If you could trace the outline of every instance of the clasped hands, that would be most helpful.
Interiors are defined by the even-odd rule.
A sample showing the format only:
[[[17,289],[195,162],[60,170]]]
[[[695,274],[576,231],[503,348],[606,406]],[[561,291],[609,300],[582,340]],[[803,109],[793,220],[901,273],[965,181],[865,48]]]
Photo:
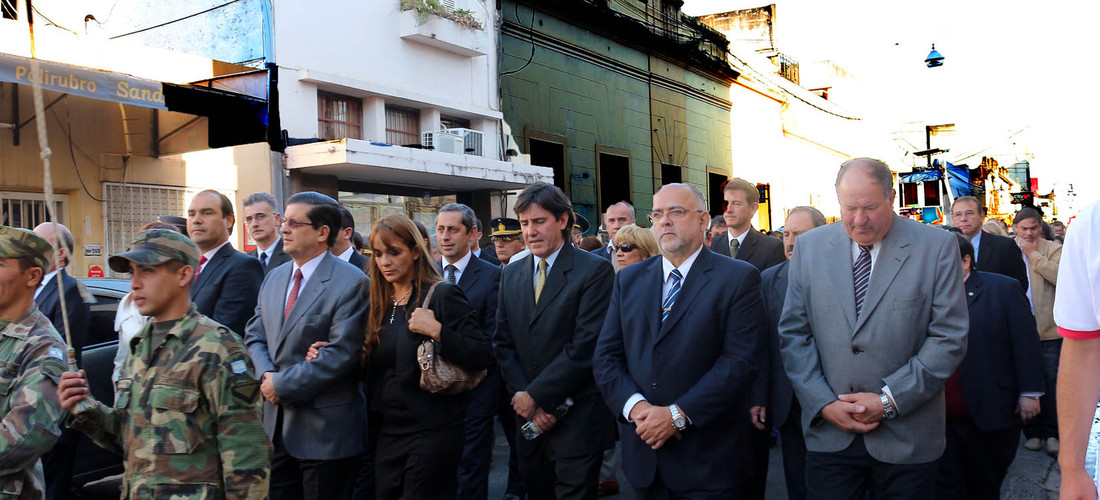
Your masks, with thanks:
[[[868,393],[840,394],[837,401],[827,404],[821,411],[821,416],[843,431],[862,434],[876,429],[883,417],[884,409],[879,394]]]
[[[676,429],[672,422],[671,411],[668,406],[655,406],[642,399],[630,410],[630,419],[636,424],[636,434],[648,445],[654,450],[660,449],[673,435],[678,439],[683,439],[680,431]]]

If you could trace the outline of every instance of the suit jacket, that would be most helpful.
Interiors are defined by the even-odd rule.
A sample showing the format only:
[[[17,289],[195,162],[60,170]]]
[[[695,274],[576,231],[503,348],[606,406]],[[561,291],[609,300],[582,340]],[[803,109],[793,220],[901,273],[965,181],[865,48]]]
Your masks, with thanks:
[[[799,236],[789,269],[787,294],[779,328],[783,364],[803,410],[802,421],[808,451],[836,453],[848,447],[856,435],[844,432],[819,416],[821,409],[842,394],[864,392],[878,394],[889,386],[900,417],[883,423],[863,437],[868,453],[878,461],[894,464],[926,463],[941,457],[945,444],[945,402],[942,388],[965,354],[968,320],[957,241],[951,233],[894,216],[890,229],[880,243],[860,316],[855,311],[852,244],[841,222],[819,227]]]
[[[605,259],[609,261],[613,261],[613,257],[608,249],[606,245],[599,248],[595,249],[590,252],[591,253]]]
[[[280,238],[277,242],[271,254],[267,264],[264,268],[265,275],[283,263],[291,261],[291,257],[284,252],[283,247],[283,240]],[[248,256],[256,257],[258,261],[259,253],[258,247],[247,252]]]
[[[1056,287],[1062,249],[1062,245],[1052,241],[1038,238],[1037,250],[1027,256],[1032,302],[1034,306],[1034,313],[1040,340],[1054,340],[1062,338],[1057,332],[1057,326],[1054,321],[1053,310]]]
[[[1029,285],[1026,266],[1021,255],[1019,247],[1012,238],[1002,236],[982,231],[978,251],[978,258],[975,266],[977,270],[1005,275],[1018,281],[1023,290],[1027,290]]]
[[[79,362],[82,349],[87,345],[91,318],[89,305],[84,300],[80,292],[77,280],[69,275],[62,268],[59,272],[62,279],[62,286],[66,303],[67,315],[69,319],[71,337]],[[40,312],[49,319],[64,341],[64,318],[55,276],[49,282],[45,283],[35,302]]]
[[[609,262],[575,247],[567,242],[562,247],[554,264],[550,269],[538,303],[534,299],[534,256],[530,255],[510,264],[502,272],[497,313],[497,327],[493,337],[493,348],[505,382],[512,392],[526,391],[545,412],[551,413],[569,397],[575,402],[568,413],[551,430],[532,441],[517,438],[516,445],[520,454],[528,455],[536,451],[538,440],[546,440],[559,457],[576,457],[601,453],[613,444],[615,437],[614,421],[596,386],[592,369],[592,358],[600,328],[603,323],[615,275]]]
[[[743,451],[751,442],[747,405],[748,390],[756,374],[756,348],[765,333],[764,312],[760,297],[759,274],[751,265],[712,253],[704,246],[690,269],[668,318],[661,323],[663,259],[660,255],[624,269],[617,275],[593,362],[597,381],[607,403],[620,422],[623,469],[632,485],[643,488],[652,484],[656,473],[671,490],[739,489],[753,470],[752,457]],[[659,450],[653,451],[636,433],[634,424],[623,418],[624,408],[632,394],[640,393],[652,404],[662,406],[677,403],[692,423],[682,434],[682,440],[671,439]]]
[[[476,313],[469,305],[460,287],[444,282],[439,284],[431,299],[429,306],[442,326],[440,343],[436,347],[438,356],[470,371],[476,371],[489,368],[492,358],[488,340],[484,337],[476,320]],[[419,384],[421,372],[417,359],[417,350],[420,344],[430,338],[405,330],[398,332],[390,331],[382,334],[398,334],[394,375],[397,379],[399,396],[419,424],[425,428],[434,429],[461,423],[470,400],[469,393],[449,395],[431,393],[420,388]],[[373,401],[384,404],[378,395],[372,394]],[[376,350],[372,354],[372,360],[381,352]],[[392,396],[387,394],[386,400]]]
[[[264,399],[263,424],[273,442],[278,413],[283,412],[282,438],[288,452],[297,459],[330,460],[352,456],[362,452],[366,421],[365,404],[357,368],[364,339],[369,279],[351,265],[326,252],[318,267],[300,290],[296,302],[284,322],[283,316],[294,263],[285,263],[271,272],[264,281],[254,316],[246,328],[246,343],[260,379],[265,372],[274,372],[274,386],[281,402],[276,406]],[[314,361],[305,362],[308,346],[317,341],[329,342]]]
[[[200,313],[227,327],[241,336],[256,306],[261,283],[264,279],[264,270],[258,260],[234,249],[229,243],[220,248],[204,266],[191,288],[191,298]]]
[[[960,382],[967,409],[978,428],[984,431],[994,431],[1020,424],[1020,418],[1016,411],[1019,395],[1023,392],[1051,392],[1053,388],[1046,388],[1041,363],[1039,342],[1034,320],[1024,294],[1013,279],[998,274],[976,271],[971,273],[965,284],[969,309],[970,323],[966,354],[958,369]]]
[[[778,239],[761,233],[751,226],[743,242],[739,247],[737,255],[737,260],[743,260],[751,264],[761,271],[785,261],[786,258],[782,241]],[[729,231],[715,235],[712,239],[711,250],[719,254],[729,256],[730,252],[730,246]]]
[[[491,345],[493,333],[496,327],[496,314],[499,292],[500,279],[502,267],[478,258],[471,258],[457,284],[464,293],[467,302],[474,312],[474,319],[485,341],[487,348]],[[470,404],[466,415],[473,417],[490,417],[495,415],[500,397],[501,379],[499,369],[495,367],[495,359],[490,359],[491,367],[481,384],[469,392]],[[437,262],[441,273],[443,263]]]
[[[368,269],[369,261],[364,255],[357,251],[353,251],[350,257],[348,262],[354,266],[360,269],[364,274],[368,273]]]
[[[780,351],[780,343],[778,328],[788,285],[789,260],[768,269],[761,273],[761,294],[766,314],[768,334],[760,344],[758,359],[762,361],[761,368],[752,388],[749,402],[750,406],[763,406],[767,408],[767,420],[770,425],[778,427],[786,422],[794,400],[794,392],[783,366]]]
[[[501,264],[495,253],[495,249],[491,244],[479,250],[481,250],[479,258],[486,261],[499,267]]]

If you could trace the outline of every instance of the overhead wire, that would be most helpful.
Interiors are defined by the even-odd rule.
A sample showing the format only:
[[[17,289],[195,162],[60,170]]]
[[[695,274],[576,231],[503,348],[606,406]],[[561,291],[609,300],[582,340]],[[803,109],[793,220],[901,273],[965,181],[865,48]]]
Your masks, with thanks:
[[[122,34],[110,37],[109,39],[115,39],[140,33],[192,18],[227,6],[238,2],[242,0],[231,0],[227,2],[186,16],[137,30]]]

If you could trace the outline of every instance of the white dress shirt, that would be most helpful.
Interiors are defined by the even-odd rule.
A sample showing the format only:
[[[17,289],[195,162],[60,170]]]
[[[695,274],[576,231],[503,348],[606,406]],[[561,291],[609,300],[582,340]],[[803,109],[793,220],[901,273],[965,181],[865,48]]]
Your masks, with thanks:
[[[738,240],[738,249],[743,244],[746,237],[749,231],[753,229],[751,226],[748,228],[739,235],[735,236],[732,231],[732,229],[727,229],[727,233],[729,240],[731,249],[733,240]]]
[[[281,236],[265,249],[260,249],[257,242],[257,257],[265,266],[270,264],[273,253],[275,249],[281,240]],[[262,258],[261,256],[266,256],[266,258]]]
[[[456,262],[449,262],[445,256],[444,257],[442,262],[443,274],[444,279],[446,279],[446,269],[448,265],[452,265],[455,267],[454,278],[456,283],[460,282],[461,277],[469,263],[474,256],[472,252],[468,252]]]
[[[55,270],[44,275],[35,291],[34,296],[34,300],[38,297],[46,285],[52,280],[56,281],[54,276],[59,272]]]
[[[345,262],[350,262],[350,259],[355,249],[354,245],[351,245],[342,253],[336,256]]]

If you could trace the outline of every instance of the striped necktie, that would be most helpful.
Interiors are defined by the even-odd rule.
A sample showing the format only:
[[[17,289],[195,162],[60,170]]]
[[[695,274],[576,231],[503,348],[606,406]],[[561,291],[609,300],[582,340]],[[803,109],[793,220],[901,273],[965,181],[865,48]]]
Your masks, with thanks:
[[[456,283],[455,273],[457,269],[453,264],[448,264],[445,269],[445,279],[452,284]]]
[[[669,292],[662,305],[662,313],[661,320],[662,324],[668,317],[670,315],[671,309],[681,289],[682,275],[678,269],[674,269],[670,274],[670,277],[673,281],[672,287]]]
[[[871,272],[871,258],[870,251],[872,247],[860,245],[860,253],[853,265],[853,273],[855,296],[856,316],[858,317],[861,311],[868,286]]]

